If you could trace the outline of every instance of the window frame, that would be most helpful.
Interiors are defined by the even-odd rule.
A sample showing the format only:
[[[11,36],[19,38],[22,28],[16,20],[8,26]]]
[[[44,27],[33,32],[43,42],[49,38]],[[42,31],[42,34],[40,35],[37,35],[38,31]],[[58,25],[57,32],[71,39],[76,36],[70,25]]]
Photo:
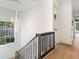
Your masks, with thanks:
[[[76,25],[78,23],[79,23],[79,22],[77,22],[75,22],[75,28],[75,32],[79,33],[79,30],[76,29],[77,26]]]
[[[1,43],[4,43],[4,44],[2,44],[0,43],[0,47],[2,45],[13,43],[15,42],[15,34],[14,34],[14,22],[10,21],[9,19],[3,19],[3,18],[0,18],[1,20],[0,21],[2,21],[2,22],[10,22],[13,23],[13,29],[9,29],[9,30],[13,30],[13,35],[12,36],[9,36],[7,37],[5,34],[4,37],[0,37],[0,38],[5,38],[5,41]],[[10,39],[10,42],[8,42],[6,41],[7,39],[6,38],[10,37],[9,38],[12,38],[13,39],[13,42],[12,42],[12,40]],[[6,27],[3,29],[2,30],[7,30]],[[4,26],[6,26],[5,24]],[[8,34],[10,34],[8,33]],[[14,39],[13,39],[14,38]]]
[[[74,22],[75,26],[75,32],[78,33],[79,33],[79,30],[76,29],[77,25],[76,27],[76,24],[79,23],[79,21],[75,21],[77,19],[79,19],[79,16],[76,16]]]

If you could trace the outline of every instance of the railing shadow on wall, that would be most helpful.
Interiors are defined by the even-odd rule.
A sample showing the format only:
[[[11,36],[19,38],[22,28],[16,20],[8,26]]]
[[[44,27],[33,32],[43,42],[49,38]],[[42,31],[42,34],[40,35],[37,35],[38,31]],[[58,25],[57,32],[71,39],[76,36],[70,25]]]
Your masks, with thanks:
[[[48,32],[44,33],[36,34],[36,35],[31,41],[18,51],[16,53],[16,59],[41,59],[52,50],[55,48],[55,32]]]

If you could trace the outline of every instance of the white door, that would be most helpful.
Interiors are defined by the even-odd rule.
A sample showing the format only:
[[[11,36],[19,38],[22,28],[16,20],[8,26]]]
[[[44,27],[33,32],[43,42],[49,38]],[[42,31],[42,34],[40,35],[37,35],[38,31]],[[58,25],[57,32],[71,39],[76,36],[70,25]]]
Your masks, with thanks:
[[[60,9],[60,16],[61,14],[60,18],[61,20],[60,19],[61,29],[61,43],[72,44],[73,36],[72,22],[72,18],[73,20],[72,15],[72,7],[71,0],[63,0],[62,3],[62,5],[60,7],[61,11]]]
[[[54,30],[56,34],[55,33],[56,38],[55,36],[56,40],[56,43],[61,43],[72,44],[73,36],[72,23],[72,9],[71,4],[72,6],[71,1],[72,0],[63,0],[61,5],[58,1],[58,0],[55,2],[54,8],[54,12],[56,15],[56,19],[54,16]]]
[[[55,38],[55,42],[58,43],[59,43],[60,39],[60,34],[59,36],[60,32],[59,34],[60,30],[60,26],[59,21],[60,21],[59,16],[59,11],[55,6],[54,8],[54,26]]]

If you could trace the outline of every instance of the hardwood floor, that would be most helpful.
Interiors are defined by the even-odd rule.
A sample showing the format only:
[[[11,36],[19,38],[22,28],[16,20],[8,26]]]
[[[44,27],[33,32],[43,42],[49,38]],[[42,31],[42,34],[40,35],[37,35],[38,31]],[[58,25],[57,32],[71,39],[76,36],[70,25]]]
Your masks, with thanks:
[[[73,47],[73,46],[65,44],[57,44],[56,48],[52,51],[46,56],[42,59],[79,59],[79,49]]]
[[[15,59],[15,57],[10,58],[13,59]]]

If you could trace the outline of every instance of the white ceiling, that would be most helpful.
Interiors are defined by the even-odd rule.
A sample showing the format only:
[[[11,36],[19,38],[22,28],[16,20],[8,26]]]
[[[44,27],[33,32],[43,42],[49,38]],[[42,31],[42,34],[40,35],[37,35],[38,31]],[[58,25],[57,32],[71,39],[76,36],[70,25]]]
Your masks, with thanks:
[[[72,7],[74,11],[78,11],[79,9],[79,0],[72,0],[72,4],[73,6]]]
[[[38,4],[40,1],[41,0],[19,0],[22,4],[22,5],[18,3],[14,2],[16,1],[4,0],[0,0],[0,7],[8,8],[9,9],[22,11],[28,8],[31,8]]]
[[[22,4],[22,5],[17,3],[13,1],[7,0],[0,0],[0,7],[8,8],[9,9],[22,11],[29,8],[33,8],[35,6],[39,3],[41,3],[42,0],[19,0]],[[73,10],[79,10],[79,0],[72,0],[72,6],[73,4],[72,8],[73,6]],[[57,0],[58,1],[60,2],[64,0],[59,0],[61,1]]]

